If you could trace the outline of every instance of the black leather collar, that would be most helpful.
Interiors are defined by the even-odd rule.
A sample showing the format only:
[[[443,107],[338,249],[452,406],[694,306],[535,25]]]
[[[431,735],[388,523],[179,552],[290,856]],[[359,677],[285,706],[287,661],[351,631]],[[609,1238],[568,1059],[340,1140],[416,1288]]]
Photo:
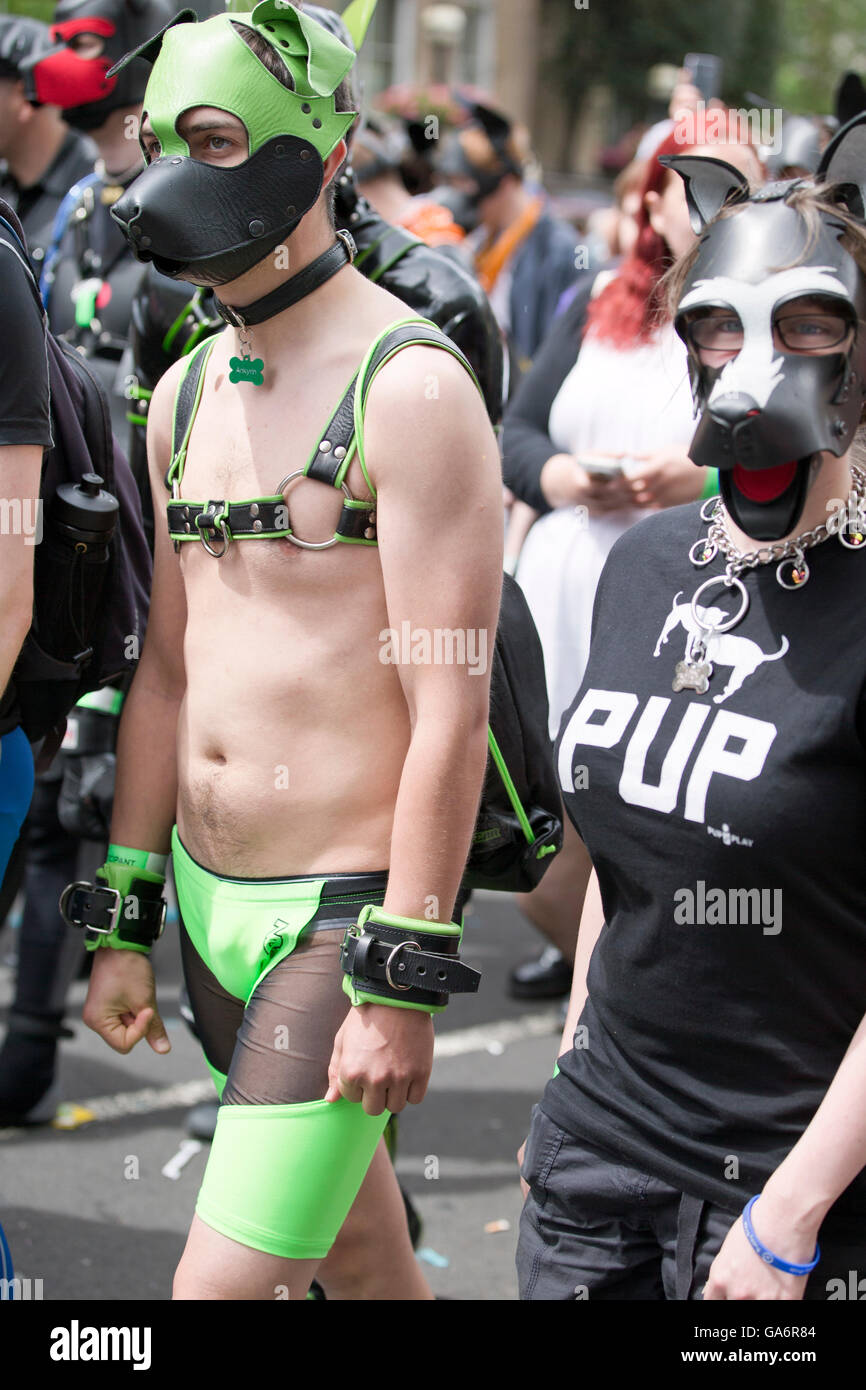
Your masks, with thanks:
[[[223,303],[214,295],[215,310],[225,322],[235,326],[252,326],[267,320],[317,289],[347,264],[351,264],[356,254],[356,246],[349,232],[337,231],[338,240],[326,251],[276,289],[251,304],[234,308]]]

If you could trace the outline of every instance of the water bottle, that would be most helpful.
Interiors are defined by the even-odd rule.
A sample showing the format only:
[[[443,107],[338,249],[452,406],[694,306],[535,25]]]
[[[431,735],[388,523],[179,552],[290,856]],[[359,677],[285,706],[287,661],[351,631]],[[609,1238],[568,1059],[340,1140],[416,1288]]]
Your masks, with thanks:
[[[44,650],[58,661],[85,665],[92,655],[103,607],[103,600],[111,559],[110,545],[116,526],[119,509],[118,499],[102,487],[103,479],[93,472],[82,475],[80,483],[60,483],[49,506],[43,539],[35,568],[35,615],[36,639]]]

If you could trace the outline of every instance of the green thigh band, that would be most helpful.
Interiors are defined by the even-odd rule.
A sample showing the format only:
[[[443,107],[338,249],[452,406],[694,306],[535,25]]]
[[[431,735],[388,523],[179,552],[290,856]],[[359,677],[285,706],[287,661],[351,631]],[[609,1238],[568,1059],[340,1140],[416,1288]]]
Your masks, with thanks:
[[[331,1248],[360,1187],[390,1113],[370,1117],[359,1104],[341,1100],[334,1102],[317,1101],[301,1104],[274,1106],[221,1105],[212,1149],[196,1207],[197,1215],[210,1227],[242,1244],[279,1256],[297,1259],[322,1259]]]

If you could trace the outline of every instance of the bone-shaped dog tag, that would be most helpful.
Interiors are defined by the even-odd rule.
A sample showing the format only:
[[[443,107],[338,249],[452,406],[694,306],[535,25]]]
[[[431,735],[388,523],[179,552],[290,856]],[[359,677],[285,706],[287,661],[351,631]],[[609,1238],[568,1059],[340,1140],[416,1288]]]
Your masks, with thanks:
[[[698,661],[685,659],[677,663],[672,688],[675,693],[685,690],[692,690],[699,694],[707,693],[709,680],[713,671],[712,664],[706,661]]]

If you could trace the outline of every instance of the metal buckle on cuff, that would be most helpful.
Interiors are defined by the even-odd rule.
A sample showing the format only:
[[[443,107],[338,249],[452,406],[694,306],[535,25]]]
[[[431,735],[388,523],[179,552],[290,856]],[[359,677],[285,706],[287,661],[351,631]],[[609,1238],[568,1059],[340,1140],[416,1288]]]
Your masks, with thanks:
[[[158,929],[153,939],[154,943],[161,937],[165,929],[167,914],[167,902],[164,897],[161,901],[161,914]]]
[[[77,881],[70,884],[63,890],[59,902],[60,913],[67,925],[79,928],[83,927],[87,930],[100,934],[111,935],[116,929],[120,916],[124,899],[118,890],[107,886],[91,884],[83,881]],[[111,909],[111,919],[109,927],[100,927],[68,916],[67,906],[72,893],[78,889],[82,889],[91,894],[97,892],[113,895],[115,901]]]
[[[410,941],[405,940],[398,943],[391,951],[385,966],[385,971],[387,983],[394,989],[399,990],[408,990],[412,988],[411,984],[400,984],[394,981],[391,974],[391,965],[395,957],[405,948],[413,948],[420,953],[421,947],[417,941],[412,940]]]

